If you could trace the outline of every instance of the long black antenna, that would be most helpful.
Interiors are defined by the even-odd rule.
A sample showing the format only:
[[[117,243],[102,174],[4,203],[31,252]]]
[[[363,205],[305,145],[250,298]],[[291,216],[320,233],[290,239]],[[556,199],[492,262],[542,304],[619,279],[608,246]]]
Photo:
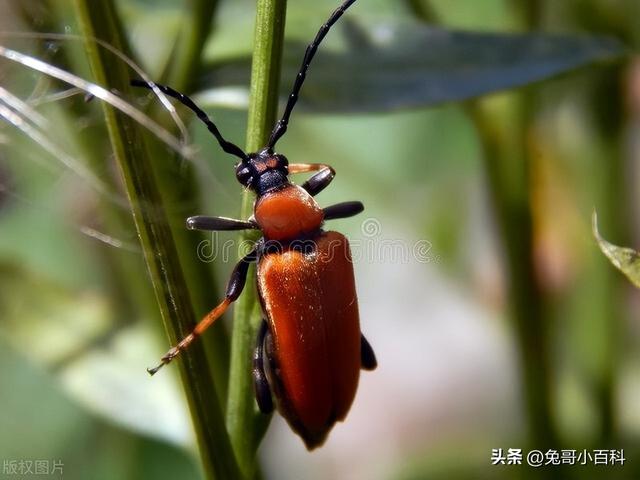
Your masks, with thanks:
[[[290,116],[295,105],[298,99],[299,93],[304,82],[310,64],[320,44],[331,28],[343,14],[356,0],[347,0],[333,12],[325,24],[321,27],[313,41],[308,45],[299,71],[296,78],[290,95],[282,117],[276,124],[270,136],[267,148],[271,151],[276,143],[286,132]]]
[[[203,110],[198,107],[189,97],[167,86],[134,79],[130,81],[131,86],[152,89],[154,85],[163,93],[176,99],[193,111],[202,122],[205,123],[209,131],[213,134],[224,151],[245,161],[249,160],[247,154],[239,147],[233,143],[224,139],[214,123]]]

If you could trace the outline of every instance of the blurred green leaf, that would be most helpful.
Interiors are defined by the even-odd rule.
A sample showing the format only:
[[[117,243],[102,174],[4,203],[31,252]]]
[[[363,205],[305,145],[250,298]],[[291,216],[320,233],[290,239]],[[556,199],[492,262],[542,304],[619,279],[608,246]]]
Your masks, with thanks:
[[[627,276],[635,286],[640,288],[640,254],[636,251],[630,248],[617,246],[608,242],[600,236],[597,224],[597,215],[594,211],[592,219],[592,226],[593,234],[596,239],[601,250],[614,266]]]
[[[522,86],[598,62],[616,60],[627,52],[619,41],[612,37],[545,34],[513,34],[466,32],[435,28],[411,22],[396,21],[364,26],[345,21],[351,31],[349,39],[358,38],[343,52],[322,52],[314,62],[301,96],[300,105],[308,110],[328,112],[371,112],[422,106],[467,99],[495,91]],[[249,54],[222,62],[213,62],[206,67],[198,81],[199,90],[247,86],[250,68]],[[285,48],[281,97],[286,98],[300,63],[305,45],[290,42]],[[211,106],[220,97],[204,95],[203,101]],[[239,98],[234,106],[246,107]]]
[[[175,375],[164,375],[148,382],[140,382],[141,373],[158,348],[148,328],[136,318],[114,318],[110,301],[99,292],[88,289],[72,289],[37,272],[27,270],[20,263],[0,260],[0,338],[35,366],[53,374],[74,402],[132,431],[176,443],[187,443],[191,441],[188,419]]]
[[[51,368],[76,357],[77,353],[96,346],[95,342],[108,336],[110,328],[105,300],[98,295],[87,293],[81,295],[78,291],[66,288],[62,283],[58,283],[28,270],[18,263],[0,260],[0,334],[5,334],[14,347],[22,350],[33,359]],[[32,297],[27,303],[24,299]],[[39,292],[35,297],[32,292]]]
[[[131,432],[83,409],[64,392],[54,378],[25,358],[8,343],[4,335],[0,335],[0,381],[4,387],[0,400],[0,410],[6,414],[0,415],[0,449],[4,462],[13,462],[43,460],[51,470],[55,462],[64,473],[57,476],[44,475],[43,478],[92,479],[96,480],[121,479],[149,480],[159,478],[202,479],[202,474],[189,452],[164,442]],[[35,478],[42,475],[15,475],[24,478]]]

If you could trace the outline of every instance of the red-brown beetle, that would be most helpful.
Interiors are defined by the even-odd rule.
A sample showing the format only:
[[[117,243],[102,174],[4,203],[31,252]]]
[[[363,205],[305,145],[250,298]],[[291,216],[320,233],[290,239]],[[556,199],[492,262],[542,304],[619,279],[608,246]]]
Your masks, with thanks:
[[[162,92],[177,99],[196,113],[216,138],[224,151],[241,159],[235,168],[238,182],[257,193],[253,217],[247,221],[218,217],[196,216],[187,219],[187,228],[203,230],[228,230],[259,229],[264,234],[253,250],[236,264],[227,287],[225,299],[202,320],[192,332],[162,357],[161,364],[149,371],[152,375],[173,359],[212,324],[239,296],[245,284],[249,263],[257,262],[257,286],[265,317],[259,330],[253,361],[253,377],[257,402],[261,412],[270,413],[273,409],[272,393],[277,401],[277,408],[295,432],[301,436],[309,450],[320,446],[335,423],[344,419],[354,399],[361,369],[373,370],[377,363],[373,350],[360,331],[357,297],[348,241],[342,234],[321,229],[325,220],[354,216],[364,209],[361,202],[345,202],[321,209],[313,198],[331,182],[335,174],[333,168],[324,164],[289,164],[285,156],[273,152],[276,142],[284,134],[311,61],[319,45],[331,27],[356,0],[348,0],[335,10],[308,47],[282,117],[275,126],[266,147],[259,152],[247,154],[236,145],[225,140],[209,117],[186,96],[166,86],[156,85]],[[288,174],[317,171],[301,187],[290,183]],[[154,85],[135,79],[131,85],[150,88]]]

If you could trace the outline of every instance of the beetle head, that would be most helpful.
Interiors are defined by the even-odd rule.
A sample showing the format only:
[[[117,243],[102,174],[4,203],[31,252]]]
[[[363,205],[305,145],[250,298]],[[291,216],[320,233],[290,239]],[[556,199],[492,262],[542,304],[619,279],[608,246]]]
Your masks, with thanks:
[[[266,149],[256,153],[248,154],[248,160],[244,160],[235,165],[236,179],[244,186],[253,190],[259,196],[284,185],[288,184],[288,160],[284,155],[276,154]]]

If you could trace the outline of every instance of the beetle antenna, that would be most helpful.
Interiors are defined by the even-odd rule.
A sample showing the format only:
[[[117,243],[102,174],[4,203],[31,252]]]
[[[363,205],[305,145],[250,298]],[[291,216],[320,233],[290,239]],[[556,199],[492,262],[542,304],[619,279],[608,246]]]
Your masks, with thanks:
[[[176,99],[194,112],[197,116],[207,127],[210,132],[214,135],[221,147],[225,152],[240,158],[244,161],[248,161],[248,156],[242,149],[233,143],[226,140],[222,135],[214,123],[203,110],[198,107],[189,97],[167,86],[159,84],[147,82],[143,80],[132,79],[130,84],[135,87],[139,87],[151,89],[155,86],[163,93]]]
[[[276,143],[286,132],[290,116],[295,105],[298,99],[299,93],[306,77],[307,72],[311,62],[315,55],[319,46],[331,28],[343,14],[356,0],[347,0],[334,11],[326,22],[320,29],[312,42],[308,45],[299,71],[296,77],[291,93],[289,96],[282,118],[276,124],[270,136],[267,148],[272,151]]]

